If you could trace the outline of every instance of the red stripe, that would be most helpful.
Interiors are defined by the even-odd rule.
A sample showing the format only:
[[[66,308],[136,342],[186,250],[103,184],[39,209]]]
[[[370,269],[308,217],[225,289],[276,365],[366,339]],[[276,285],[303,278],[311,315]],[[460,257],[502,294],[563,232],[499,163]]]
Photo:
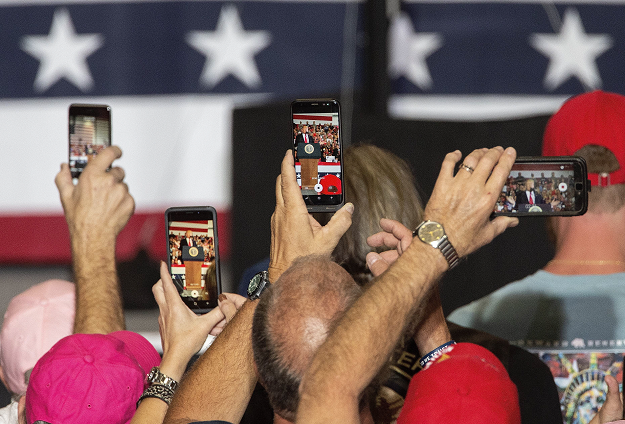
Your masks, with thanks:
[[[332,116],[310,115],[295,115],[294,113],[293,117],[294,121],[295,119],[304,120],[325,121],[332,121]]]
[[[68,229],[63,215],[30,215],[26,216],[0,216],[0,232],[4,242],[0,244],[0,263],[12,264],[63,263],[71,263],[71,254]],[[143,244],[151,257],[157,260],[167,260],[167,239],[165,233],[164,211],[153,213],[135,213],[118,237],[116,256],[120,262],[133,259]],[[219,230],[219,248],[220,256],[224,259],[229,259],[231,244],[231,215],[230,210],[216,212]]]

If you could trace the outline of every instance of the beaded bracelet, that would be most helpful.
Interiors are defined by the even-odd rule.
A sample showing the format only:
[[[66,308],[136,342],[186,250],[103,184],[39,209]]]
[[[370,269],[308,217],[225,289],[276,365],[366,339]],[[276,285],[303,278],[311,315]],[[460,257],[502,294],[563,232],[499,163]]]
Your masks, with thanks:
[[[444,349],[457,343],[453,340],[451,340],[436,348],[427,354],[422,357],[419,362],[420,365],[423,369],[427,363],[432,360],[436,358],[441,354]]]

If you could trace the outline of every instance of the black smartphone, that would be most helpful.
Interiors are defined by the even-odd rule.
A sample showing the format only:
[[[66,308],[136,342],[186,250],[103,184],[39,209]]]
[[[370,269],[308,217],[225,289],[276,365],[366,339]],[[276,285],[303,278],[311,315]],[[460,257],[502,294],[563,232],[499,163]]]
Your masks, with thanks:
[[[214,208],[209,206],[199,206],[195,207],[176,207],[168,208],[165,213],[166,230],[168,243],[168,258],[169,270],[173,281],[184,303],[197,314],[202,314],[218,306],[217,301],[221,288],[220,269],[217,230],[217,216]]]
[[[582,157],[572,156],[562,156],[558,157],[519,157],[514,164],[503,188],[494,210],[494,215],[517,216],[575,216],[584,214],[587,210],[588,196],[591,185],[588,179],[586,162]]]
[[[69,164],[73,180],[76,182],[86,166],[101,150],[111,145],[111,108],[107,105],[79,104],[71,104],[69,107]]]
[[[303,99],[294,101],[291,105],[292,127],[292,144],[294,153],[296,173],[303,197],[309,212],[333,212],[339,209],[344,203],[342,151],[340,106],[338,101],[333,99]]]

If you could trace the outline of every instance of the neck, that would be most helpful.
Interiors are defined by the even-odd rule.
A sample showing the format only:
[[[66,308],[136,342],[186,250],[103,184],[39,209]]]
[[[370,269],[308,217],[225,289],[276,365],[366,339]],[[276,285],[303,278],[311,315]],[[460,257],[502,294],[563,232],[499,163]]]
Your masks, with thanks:
[[[551,273],[564,275],[585,274],[608,274],[620,272],[625,272],[625,244],[622,235],[625,230],[622,217],[624,209],[613,214],[602,214],[588,212],[584,215],[576,217],[557,217],[552,220],[556,239],[556,253],[554,259],[545,266],[544,270]]]

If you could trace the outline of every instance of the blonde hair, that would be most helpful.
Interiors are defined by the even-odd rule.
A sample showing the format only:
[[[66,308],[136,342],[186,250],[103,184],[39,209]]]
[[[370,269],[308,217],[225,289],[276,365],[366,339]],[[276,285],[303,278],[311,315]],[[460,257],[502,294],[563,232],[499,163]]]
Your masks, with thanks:
[[[344,152],[344,174],[343,187],[346,202],[352,202],[355,206],[352,225],[339,242],[333,253],[333,259],[347,270],[360,285],[368,282],[370,278],[365,259],[367,253],[374,250],[366,244],[367,237],[381,230],[379,223],[381,218],[395,219],[413,230],[423,219],[423,205],[411,170],[407,162],[387,150],[368,144],[350,145]],[[320,221],[327,221],[329,217],[318,217]],[[377,251],[388,250],[380,247]]]

